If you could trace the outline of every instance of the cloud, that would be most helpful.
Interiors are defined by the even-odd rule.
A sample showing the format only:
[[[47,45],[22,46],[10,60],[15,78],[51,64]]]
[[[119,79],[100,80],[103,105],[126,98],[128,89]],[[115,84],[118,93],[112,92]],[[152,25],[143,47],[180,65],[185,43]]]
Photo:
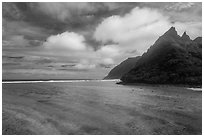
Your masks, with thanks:
[[[7,46],[11,45],[11,42],[6,40],[2,40],[2,46]]]
[[[135,34],[137,38],[138,36],[145,35],[145,31],[151,33],[149,30],[153,28],[155,26],[164,24],[163,26],[167,24],[168,24],[168,18],[162,15],[162,14],[155,10],[153,10],[146,8],[139,8],[137,7],[123,17],[119,16],[112,16],[108,18],[105,19],[96,29],[94,36],[97,39],[95,40],[100,40],[103,42],[107,42],[108,40],[112,40],[115,42],[122,42],[130,40],[136,37],[134,36]],[[158,29],[156,33],[160,33]],[[104,32],[106,33],[101,33]]]
[[[94,7],[93,4],[87,3],[71,3],[73,2],[65,3],[56,3],[50,2],[52,3],[38,3],[39,7],[38,6],[39,10],[40,10],[46,14],[52,16],[52,17],[61,21],[65,21],[71,17],[74,17],[74,15],[87,14],[90,12],[93,12],[97,10],[98,9]]]
[[[136,7],[131,12],[126,14],[123,16],[119,16],[117,15],[109,17],[105,19],[97,26],[95,31],[94,34],[94,38],[98,41],[100,41],[105,44],[110,41],[117,43],[118,43],[118,50],[122,51],[125,53],[132,50],[136,50],[138,51],[140,55],[148,49],[156,40],[160,36],[164,34],[171,26],[175,26],[179,31],[179,32],[183,31],[182,34],[186,29],[190,36],[194,38],[200,35],[201,33],[201,26],[203,26],[199,23],[180,22],[176,22],[172,23],[169,18],[168,16],[164,15],[157,10],[155,9],[146,8],[142,8]]]
[[[25,39],[23,35],[15,35],[11,36],[8,40],[9,41],[4,41],[3,45],[14,46],[28,46],[29,45],[29,41],[26,39]]]
[[[112,65],[114,63],[113,58],[119,55],[119,52],[117,48],[117,45],[108,45],[102,46],[97,50],[95,50],[91,47],[86,44],[84,36],[74,32],[69,32],[67,31],[60,34],[54,35],[53,35],[47,38],[47,40],[43,43],[41,47],[44,55],[47,54],[51,54],[49,55],[67,58],[70,62],[71,60],[75,62],[74,68],[81,70],[90,69],[100,66],[100,64],[108,65]]]
[[[202,22],[202,3],[198,2],[194,3],[172,3],[164,7],[167,7],[162,11],[160,12],[162,12],[169,16],[170,16],[170,20],[173,22],[193,22],[191,21],[196,22]]]
[[[52,17],[53,18],[63,22],[70,19],[72,20],[77,18],[78,17],[83,17],[83,16],[89,19],[96,17],[97,18],[102,16],[103,17],[111,14],[116,13],[115,11],[117,10],[117,14],[124,14],[124,12],[127,12],[138,4],[139,3],[127,3],[101,2],[95,2],[97,3],[91,2],[70,2],[66,3],[60,2],[62,3],[49,2],[51,3],[38,3],[38,7],[37,5],[38,10]]]
[[[101,48],[97,50],[97,52],[100,56],[107,57],[114,57],[119,55],[118,45],[104,45],[106,46],[101,46]]]
[[[30,45],[35,46],[40,46],[44,43],[42,41],[38,40],[30,40],[29,43]]]
[[[201,23],[202,19],[202,3],[200,2],[165,2],[143,2],[145,3],[140,3],[140,7],[145,8],[143,7],[147,7],[153,9],[157,9],[158,11],[166,16],[169,16],[169,20],[172,22],[183,22],[200,21]]]
[[[94,64],[92,64],[87,60],[84,59],[82,60],[77,64],[73,67],[80,70],[83,70],[92,69],[96,67],[96,65]]]
[[[195,3],[191,2],[175,2],[177,3],[173,3],[170,5],[166,6],[166,9],[169,10],[174,10],[181,11],[181,10],[189,8],[195,5]]]
[[[95,39],[104,43],[111,41],[118,43],[119,43],[121,49],[126,49],[130,48],[137,49],[143,52],[147,49],[147,44],[152,44],[155,39],[157,38],[168,29],[170,25],[167,17],[163,15],[156,10],[154,10],[147,8],[140,8],[136,7],[129,13],[124,16],[112,16],[105,19],[102,23],[98,25],[94,34]]]
[[[15,3],[9,2],[3,2],[2,7],[2,16],[9,19],[13,20],[17,20],[25,18],[24,17],[23,12],[22,14],[21,10],[19,10]]]
[[[46,42],[43,43],[43,46],[48,49],[53,49],[58,51],[62,50],[61,51],[67,50],[74,51],[81,51],[86,50],[87,47],[86,46],[84,42],[85,40],[83,36],[79,34],[72,32],[67,32],[69,31],[56,35],[53,35],[47,38]]]
[[[44,55],[47,54],[51,54],[49,55],[56,56],[66,58],[70,61],[74,61],[75,63],[74,68],[78,69],[79,70],[83,70],[92,69],[98,67],[105,67],[110,66],[114,64],[114,59],[118,57],[120,55],[120,51],[118,49],[118,45],[116,44],[98,46],[100,47],[96,50],[88,45],[86,44],[84,36],[74,32],[69,32],[67,31],[60,34],[54,35],[53,35],[47,38],[47,40],[43,43],[42,48],[41,46]]]
[[[108,67],[114,64],[114,60],[111,58],[106,58],[102,60],[100,64],[101,65],[105,65],[103,66]]]
[[[13,36],[14,35],[21,35],[27,38],[28,39],[37,40],[41,40],[45,38],[49,35],[50,31],[45,29],[41,27],[37,27],[29,24],[29,23],[22,21],[10,21],[3,19],[2,24],[3,29],[3,33],[2,35],[4,39],[8,39],[8,38]]]

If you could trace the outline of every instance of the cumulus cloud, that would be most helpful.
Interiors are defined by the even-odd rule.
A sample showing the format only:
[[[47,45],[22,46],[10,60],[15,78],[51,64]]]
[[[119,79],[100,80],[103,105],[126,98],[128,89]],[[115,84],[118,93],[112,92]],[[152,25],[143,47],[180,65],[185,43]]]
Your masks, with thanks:
[[[153,33],[151,31],[151,29],[154,27],[164,24],[163,26],[165,27],[168,22],[168,18],[162,15],[162,14],[155,10],[153,10],[146,8],[139,8],[137,7],[123,17],[119,16],[112,16],[108,18],[105,19],[96,29],[94,36],[97,39],[95,40],[100,40],[103,42],[107,42],[108,40],[112,40],[115,42],[122,42],[130,40],[136,37],[146,35],[145,32]],[[154,33],[159,33],[160,30],[156,30],[158,31]],[[101,33],[104,32],[106,33]],[[132,36],[135,35],[137,36]]]
[[[99,66],[105,67],[109,67],[115,63],[115,59],[117,59],[121,52],[119,49],[118,45],[104,45],[102,46],[95,52],[96,56],[100,59],[98,60],[97,61]]]
[[[154,10],[147,8],[140,8],[136,7],[129,13],[124,16],[112,16],[108,18],[105,19],[102,23],[98,25],[94,34],[95,39],[104,43],[111,41],[115,42],[119,44],[121,48],[130,48],[137,49],[143,52],[143,51],[147,49],[147,44],[154,43],[152,42],[168,29],[170,25],[167,17],[163,15],[156,10]]]
[[[67,32],[69,31],[56,35],[53,35],[47,38],[46,42],[44,43],[43,44],[44,47],[50,49],[58,50],[65,51],[63,50],[79,51],[86,50],[87,46],[86,48],[85,42],[84,44],[85,39],[82,35],[72,32]]]

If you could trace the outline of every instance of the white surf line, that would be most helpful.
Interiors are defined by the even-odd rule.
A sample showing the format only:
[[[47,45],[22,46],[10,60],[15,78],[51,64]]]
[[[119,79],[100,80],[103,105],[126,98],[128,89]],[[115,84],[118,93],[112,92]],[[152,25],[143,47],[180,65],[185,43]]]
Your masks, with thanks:
[[[104,79],[102,80],[94,80],[96,81],[100,81],[104,82],[109,81],[114,81],[112,82],[116,81],[120,81],[120,79]]]
[[[202,88],[186,88],[188,89],[196,91],[202,91]]]
[[[29,83],[68,83],[79,82],[83,82],[94,81],[98,82],[113,81],[120,81],[117,79],[114,79],[110,80],[54,80],[42,81],[44,80],[38,81],[4,81],[1,83],[6,84],[14,84]]]
[[[75,82],[84,82],[88,80],[79,80],[81,81],[77,80],[51,80],[49,81],[5,81],[1,83],[6,84],[12,84],[13,82],[13,84],[28,83],[63,83],[68,82],[66,83]]]

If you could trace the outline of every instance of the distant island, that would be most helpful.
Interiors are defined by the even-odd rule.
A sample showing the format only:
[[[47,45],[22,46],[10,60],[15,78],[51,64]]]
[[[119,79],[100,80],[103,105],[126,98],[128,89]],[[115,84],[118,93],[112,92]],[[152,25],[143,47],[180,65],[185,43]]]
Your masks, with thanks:
[[[116,78],[121,79],[122,84],[135,83],[161,84],[174,84],[197,85],[202,85],[202,37],[198,37],[192,41],[185,31],[181,37],[177,33],[176,29],[172,26],[169,30],[156,40],[156,41],[141,57],[137,57],[130,59],[126,60],[111,70],[109,74],[104,79],[109,79]]]

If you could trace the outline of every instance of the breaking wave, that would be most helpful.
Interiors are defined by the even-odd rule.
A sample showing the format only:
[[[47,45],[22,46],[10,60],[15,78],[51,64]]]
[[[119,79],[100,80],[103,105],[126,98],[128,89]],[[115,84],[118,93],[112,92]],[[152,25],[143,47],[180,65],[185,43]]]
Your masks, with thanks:
[[[116,82],[121,80],[117,79],[109,79],[107,80],[18,80],[14,81],[16,80],[10,81],[4,81],[1,83],[5,84],[3,83],[8,84],[12,84],[12,83],[16,84],[20,83],[18,84],[23,83],[67,83],[82,82],[102,82],[113,81],[113,82],[115,81]]]

